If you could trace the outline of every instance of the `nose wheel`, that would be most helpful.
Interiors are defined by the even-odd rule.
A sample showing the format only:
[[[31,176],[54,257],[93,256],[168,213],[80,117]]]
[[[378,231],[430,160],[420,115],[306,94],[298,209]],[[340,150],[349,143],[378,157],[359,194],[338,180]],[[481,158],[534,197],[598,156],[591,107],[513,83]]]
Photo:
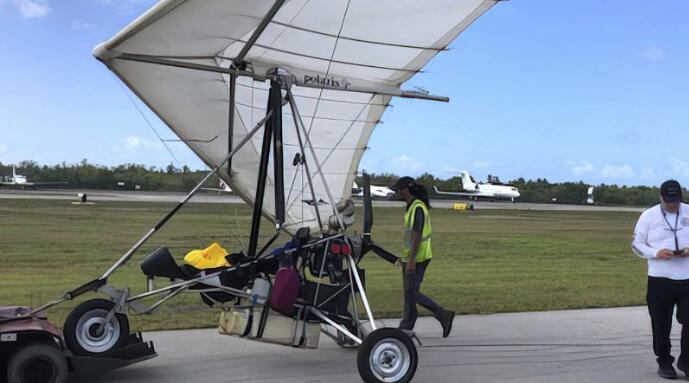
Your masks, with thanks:
[[[410,336],[400,329],[392,328],[382,328],[371,333],[364,339],[357,356],[357,364],[360,376],[367,383],[406,383],[412,380],[418,365],[418,357],[416,348]]]
[[[122,347],[126,342],[129,332],[128,320],[126,315],[118,313],[108,318],[109,314],[114,307],[114,302],[102,299],[94,299],[81,303],[70,313],[65,322],[63,332],[65,341],[69,349],[76,355],[102,355]]]

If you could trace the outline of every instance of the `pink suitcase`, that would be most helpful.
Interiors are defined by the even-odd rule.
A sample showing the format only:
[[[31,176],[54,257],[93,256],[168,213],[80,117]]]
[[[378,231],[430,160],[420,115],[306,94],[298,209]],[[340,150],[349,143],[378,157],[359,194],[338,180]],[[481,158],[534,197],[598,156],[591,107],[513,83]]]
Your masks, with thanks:
[[[288,267],[283,267],[278,270],[276,274],[271,294],[270,304],[273,309],[285,315],[292,316],[294,312],[293,304],[298,296],[300,285],[298,273],[292,266]]]

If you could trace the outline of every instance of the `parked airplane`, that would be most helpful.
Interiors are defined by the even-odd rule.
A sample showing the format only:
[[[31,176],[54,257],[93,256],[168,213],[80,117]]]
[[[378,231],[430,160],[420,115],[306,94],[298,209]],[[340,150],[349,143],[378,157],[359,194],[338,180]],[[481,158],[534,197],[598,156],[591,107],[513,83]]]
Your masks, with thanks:
[[[478,183],[468,172],[464,170],[460,172],[460,192],[439,191],[435,185],[434,188],[436,194],[443,195],[450,195],[463,197],[467,197],[470,199],[477,200],[481,198],[493,200],[500,199],[508,199],[515,203],[520,194],[516,187],[509,185],[499,185],[489,182],[497,178],[495,177],[490,179],[488,183]]]
[[[6,181],[0,181],[0,188],[3,186],[18,186],[22,188],[26,187],[30,187],[34,189],[38,186],[43,185],[64,185],[68,182],[29,182],[26,176],[17,174],[14,164],[12,167],[12,176]]]
[[[378,186],[370,185],[371,196],[374,198],[378,198],[393,199],[395,195],[394,191],[388,187],[384,186]],[[363,197],[363,188],[359,187],[355,181],[352,188],[352,196],[357,197]]]
[[[595,204],[594,195],[594,187],[592,186],[590,186],[587,191],[587,204]]]
[[[219,188],[201,188],[201,190],[211,191],[215,191],[219,193],[233,193],[232,189],[222,180],[220,180],[219,183]]]

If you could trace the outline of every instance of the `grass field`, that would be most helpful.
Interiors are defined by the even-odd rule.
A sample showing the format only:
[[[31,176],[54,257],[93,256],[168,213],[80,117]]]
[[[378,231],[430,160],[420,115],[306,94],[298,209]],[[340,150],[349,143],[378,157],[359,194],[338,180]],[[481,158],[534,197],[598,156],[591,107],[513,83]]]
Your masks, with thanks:
[[[442,304],[461,313],[487,313],[638,305],[644,303],[645,277],[645,262],[632,255],[629,246],[632,232],[638,213],[608,212],[508,211],[486,210],[460,212],[436,208],[432,213],[434,259],[427,273],[424,291]],[[172,205],[161,203],[119,202],[100,202],[95,205],[75,206],[66,201],[24,200],[0,200],[0,305],[39,305],[84,282],[99,276],[135,242]],[[232,251],[240,250],[248,242],[250,209],[242,205],[189,204],[143,247],[133,260],[110,278],[115,287],[130,286],[135,293],[145,290],[145,279],[139,268],[139,262],[147,252],[159,246],[168,246],[179,261],[189,249],[204,247],[212,241],[218,241]],[[197,295],[190,294],[172,301],[154,315],[131,318],[133,328],[141,330],[215,326],[217,313],[203,308]],[[367,270],[368,290],[374,312],[383,316],[399,316],[402,305],[401,275],[399,270],[370,254],[362,263]],[[397,208],[376,208],[373,240],[396,253],[401,247],[401,210]],[[69,302],[50,311],[51,319],[59,326],[76,302]],[[272,229],[265,224],[265,235]]]

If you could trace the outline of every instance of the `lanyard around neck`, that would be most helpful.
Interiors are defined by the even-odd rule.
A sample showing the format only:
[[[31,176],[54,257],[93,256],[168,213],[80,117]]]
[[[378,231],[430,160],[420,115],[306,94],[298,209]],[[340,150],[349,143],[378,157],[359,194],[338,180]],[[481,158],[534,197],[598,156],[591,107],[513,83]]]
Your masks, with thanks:
[[[669,229],[673,234],[674,236],[675,246],[675,250],[679,252],[679,246],[678,241],[677,232],[681,229],[678,224],[679,222],[680,211],[681,205],[676,212],[675,223],[674,227],[670,225],[670,223],[668,219],[667,218],[667,213],[661,207],[661,211],[664,219]]]

